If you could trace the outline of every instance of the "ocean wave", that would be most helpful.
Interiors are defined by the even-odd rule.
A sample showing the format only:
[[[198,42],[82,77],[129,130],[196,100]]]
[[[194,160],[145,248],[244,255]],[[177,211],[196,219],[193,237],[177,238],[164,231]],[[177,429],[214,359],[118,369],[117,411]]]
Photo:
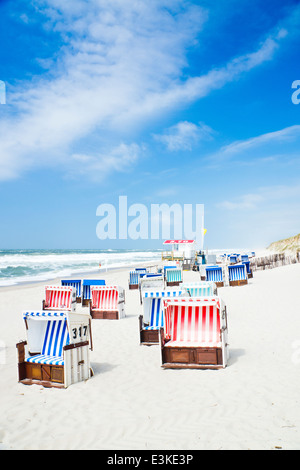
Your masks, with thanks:
[[[100,264],[102,269],[107,269],[131,266],[136,263],[147,262],[153,259],[160,260],[160,251],[108,250],[90,251],[92,250],[77,250],[73,251],[67,250],[44,250],[0,250],[0,286],[4,286],[18,284],[24,282],[33,282],[44,281],[59,277],[70,277],[80,273],[86,273],[99,270]]]

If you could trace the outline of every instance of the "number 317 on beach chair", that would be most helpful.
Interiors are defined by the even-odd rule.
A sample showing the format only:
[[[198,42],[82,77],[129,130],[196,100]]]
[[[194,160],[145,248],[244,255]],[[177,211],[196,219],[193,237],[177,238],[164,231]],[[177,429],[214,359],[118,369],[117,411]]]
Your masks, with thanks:
[[[16,346],[18,351],[18,360],[19,382],[28,385],[37,384],[48,387],[66,388],[73,384],[87,379],[91,377],[92,373],[90,366],[90,361],[89,352],[92,347],[91,332],[91,321],[89,315],[70,312],[34,311],[36,312],[24,312],[23,317],[26,329],[27,340],[19,342]]]

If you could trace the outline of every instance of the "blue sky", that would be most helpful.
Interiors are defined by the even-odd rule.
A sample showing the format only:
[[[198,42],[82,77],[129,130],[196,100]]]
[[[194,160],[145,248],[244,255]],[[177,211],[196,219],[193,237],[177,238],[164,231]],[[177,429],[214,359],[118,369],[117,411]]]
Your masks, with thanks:
[[[300,205],[299,149],[300,137],[300,107],[292,102],[292,82],[300,79],[300,7],[297,1],[220,0],[216,1],[138,0],[8,0],[0,2],[0,79],[6,84],[6,104],[0,105],[0,152],[1,248],[161,248],[161,240],[99,240],[96,235],[97,218],[96,211],[100,204],[109,203],[118,207],[118,197],[126,194],[129,204],[159,204],[205,204],[205,248],[254,248],[266,247],[272,241],[299,233]]]

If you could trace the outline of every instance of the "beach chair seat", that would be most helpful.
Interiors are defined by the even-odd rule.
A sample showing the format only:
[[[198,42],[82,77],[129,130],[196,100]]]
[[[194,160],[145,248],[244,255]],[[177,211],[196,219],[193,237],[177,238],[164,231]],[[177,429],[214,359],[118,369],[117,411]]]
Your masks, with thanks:
[[[205,270],[206,276],[206,281],[211,281],[215,283],[217,287],[223,287],[224,285],[223,271],[222,267],[217,265],[212,265],[214,266],[206,266]]]
[[[43,300],[42,307],[43,310],[59,310],[76,311],[76,291],[74,287],[70,286],[45,286],[45,299]]]
[[[17,343],[18,356],[19,382],[27,385],[38,384],[48,387],[52,387],[65,388],[74,383],[90,378],[92,372],[90,367],[89,350],[91,346],[91,330],[90,317],[87,315],[78,314],[74,312],[54,312],[44,311],[38,312],[24,312],[23,317],[26,326],[27,340]]]
[[[90,314],[93,319],[104,319],[117,320],[125,317],[125,292],[123,288],[118,286],[91,286],[91,293]]]
[[[81,280],[61,280],[61,286],[66,287],[74,287],[76,291],[76,301],[77,303],[81,303]]]
[[[180,296],[183,294],[183,289],[176,287],[162,290],[157,290],[147,289],[143,291],[143,315],[139,315],[140,339],[140,344],[148,345],[157,344],[159,343],[159,331],[163,324],[163,320],[164,316],[163,311],[163,299],[168,298],[172,298]]]
[[[181,289],[186,291],[187,295],[187,296],[194,297],[204,297],[217,295],[217,288],[216,284],[212,281],[201,281],[199,282],[188,282],[190,283],[185,282],[181,284]]]
[[[166,286],[179,286],[182,281],[182,269],[180,268],[167,268],[165,271]]]
[[[91,286],[101,286],[105,285],[105,280],[93,279],[84,279],[82,283],[82,306],[87,306],[90,304],[91,298]]]
[[[168,299],[164,300],[164,326],[160,330],[160,335],[162,366],[165,368],[206,368],[217,369],[226,367],[228,358],[227,341],[227,315],[226,308],[220,298],[216,297],[188,298]]]
[[[239,286],[244,285],[248,283],[248,278],[246,266],[245,264],[237,264],[235,265],[229,265],[228,268],[229,285],[232,286]]]

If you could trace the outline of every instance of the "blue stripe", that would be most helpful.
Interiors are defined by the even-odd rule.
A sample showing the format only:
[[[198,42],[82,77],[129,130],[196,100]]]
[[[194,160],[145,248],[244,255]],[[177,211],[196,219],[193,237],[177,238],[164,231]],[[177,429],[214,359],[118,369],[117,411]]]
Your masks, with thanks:
[[[56,331],[55,338],[53,338],[54,342],[53,355],[55,356],[59,355],[59,356],[62,354],[58,354],[56,353],[57,349],[57,345],[59,334],[59,332],[61,328],[61,323],[63,322],[59,321],[57,325]]]
[[[50,321],[48,321],[46,330],[44,342],[42,352],[42,354],[45,354],[46,353],[45,349],[48,341],[49,333],[51,325],[50,326]]]

